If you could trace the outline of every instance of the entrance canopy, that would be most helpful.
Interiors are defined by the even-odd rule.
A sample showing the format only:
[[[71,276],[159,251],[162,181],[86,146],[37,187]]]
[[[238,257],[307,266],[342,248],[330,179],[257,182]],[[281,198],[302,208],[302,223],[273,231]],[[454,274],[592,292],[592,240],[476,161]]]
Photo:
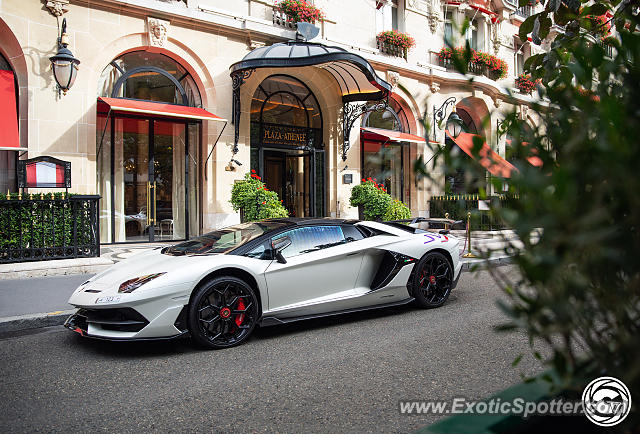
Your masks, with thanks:
[[[373,140],[384,141],[399,142],[422,143],[426,143],[425,139],[419,136],[407,133],[397,131],[375,128],[368,127],[364,128],[361,128],[361,137],[366,140]]]
[[[119,98],[114,98],[98,97],[98,112],[105,112],[110,109],[116,112],[122,112],[162,117],[166,117],[186,119],[210,120],[215,121],[226,122],[226,120],[201,108],[153,102]]]
[[[328,46],[322,44],[302,41],[289,41],[255,49],[230,67],[232,77],[239,74],[248,73],[257,68],[281,68],[304,67],[308,66],[320,68],[330,73],[338,85],[344,102],[380,100],[387,97],[391,90],[391,85],[384,80],[378,77],[370,63],[362,57],[338,47]]]
[[[462,133],[456,138],[451,137],[447,131],[446,135],[450,139],[463,151],[475,160],[492,174],[492,175],[503,178],[510,178],[512,171],[518,171],[518,169],[494,151],[491,148],[487,143],[483,141],[482,146],[477,156],[473,153],[474,142],[473,141],[474,137],[480,137],[470,133]]]

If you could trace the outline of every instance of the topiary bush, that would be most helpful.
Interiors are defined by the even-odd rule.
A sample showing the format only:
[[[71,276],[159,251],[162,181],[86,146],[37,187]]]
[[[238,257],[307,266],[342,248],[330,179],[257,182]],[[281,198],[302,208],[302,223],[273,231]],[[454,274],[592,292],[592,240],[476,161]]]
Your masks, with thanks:
[[[410,212],[407,206],[398,200],[391,197],[382,184],[378,184],[375,179],[369,178],[367,179],[362,179],[362,183],[353,187],[351,192],[350,203],[353,207],[363,206],[364,220],[393,220],[406,218],[410,218]]]
[[[276,192],[268,190],[258,175],[252,169],[251,173],[247,173],[242,181],[235,183],[232,188],[231,203],[235,211],[241,210],[241,216],[243,222],[263,220],[269,218],[288,217],[288,212],[283,205]]]

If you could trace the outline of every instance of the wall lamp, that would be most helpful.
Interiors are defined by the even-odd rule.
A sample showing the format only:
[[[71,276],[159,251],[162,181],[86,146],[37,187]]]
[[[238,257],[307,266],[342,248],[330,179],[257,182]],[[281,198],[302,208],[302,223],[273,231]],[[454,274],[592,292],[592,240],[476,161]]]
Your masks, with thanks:
[[[70,50],[67,48],[69,41],[66,31],[66,18],[64,18],[62,22],[62,26],[60,34],[57,39],[58,50],[55,56],[48,58],[51,62],[55,80],[57,84],[59,93],[61,91],[66,95],[67,91],[73,86],[77,73],[79,67],[80,61],[74,57]]]

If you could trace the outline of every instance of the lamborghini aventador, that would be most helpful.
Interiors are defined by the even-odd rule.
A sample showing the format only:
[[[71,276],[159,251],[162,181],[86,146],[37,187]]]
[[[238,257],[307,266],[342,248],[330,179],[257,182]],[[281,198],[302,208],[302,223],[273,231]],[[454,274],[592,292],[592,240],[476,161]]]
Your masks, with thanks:
[[[65,323],[66,327],[84,336],[113,340],[137,340],[173,338],[189,334],[201,346],[215,349],[231,347],[246,340],[257,325],[265,326],[342,313],[414,303],[424,308],[439,307],[446,302],[460,275],[459,241],[444,231],[422,230],[406,223],[331,219],[309,219],[281,218],[230,226],[175,245],[143,252],[113,266],[83,283],[70,297],[69,303],[79,309]]]

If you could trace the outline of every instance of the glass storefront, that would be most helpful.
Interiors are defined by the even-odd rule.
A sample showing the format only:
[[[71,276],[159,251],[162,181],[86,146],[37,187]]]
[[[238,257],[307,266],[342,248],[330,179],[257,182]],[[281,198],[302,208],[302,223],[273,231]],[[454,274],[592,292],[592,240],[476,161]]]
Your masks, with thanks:
[[[97,139],[98,191],[102,198],[100,202],[100,230],[102,243],[182,240],[199,233],[197,191],[199,167],[200,122],[187,119],[164,118],[160,115],[121,113],[99,108],[97,123]],[[112,62],[102,74],[101,96],[151,101],[194,106],[200,105],[200,97],[191,78],[181,66],[165,55],[133,51]]]

